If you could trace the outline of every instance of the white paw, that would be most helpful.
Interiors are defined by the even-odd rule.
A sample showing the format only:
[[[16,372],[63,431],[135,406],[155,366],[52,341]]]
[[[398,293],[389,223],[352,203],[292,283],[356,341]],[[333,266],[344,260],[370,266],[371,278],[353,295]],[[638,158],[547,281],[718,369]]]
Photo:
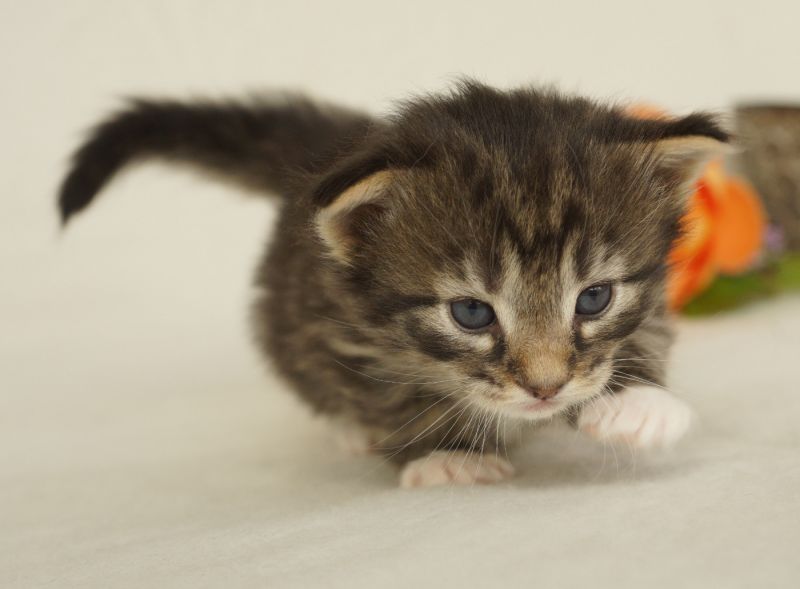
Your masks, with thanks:
[[[346,454],[352,456],[364,456],[373,452],[375,442],[367,432],[355,425],[346,424],[342,424],[336,427],[335,434],[335,441],[340,450]]]
[[[494,455],[471,453],[460,451],[436,451],[424,457],[411,461],[404,466],[400,476],[400,487],[408,488],[452,484],[486,484],[498,482],[511,477],[514,473],[514,468],[509,462]]]
[[[626,442],[637,448],[666,447],[675,443],[686,433],[692,421],[693,413],[689,406],[663,389],[652,386],[634,386],[613,395],[602,395],[583,408],[578,423],[579,429],[599,440]]]

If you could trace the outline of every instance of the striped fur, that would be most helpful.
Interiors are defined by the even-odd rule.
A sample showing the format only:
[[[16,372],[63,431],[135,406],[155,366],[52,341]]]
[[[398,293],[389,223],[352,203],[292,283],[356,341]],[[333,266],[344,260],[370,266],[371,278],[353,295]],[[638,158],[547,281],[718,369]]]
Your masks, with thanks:
[[[642,381],[664,384],[664,363],[671,339],[663,295],[668,251],[679,233],[686,192],[699,163],[728,139],[711,118],[700,113],[679,119],[644,121],[628,118],[623,111],[585,99],[526,89],[503,92],[467,81],[446,95],[419,98],[400,107],[394,116],[379,120],[348,111],[315,107],[306,101],[277,107],[143,103],[102,126],[78,154],[59,201],[64,219],[84,207],[123,163],[140,156],[177,158],[287,196],[273,239],[255,278],[258,295],[252,314],[258,344],[311,408],[364,428],[384,455],[402,464],[439,448],[494,452],[503,441],[503,422],[534,421],[559,415],[575,419],[584,403]],[[465,297],[483,300],[494,307],[498,322],[482,334],[466,333],[449,317],[449,301]],[[600,283],[614,284],[613,302],[603,315],[590,321],[575,316],[575,299],[584,288]],[[546,410],[528,412],[531,399],[520,383],[568,381]]]

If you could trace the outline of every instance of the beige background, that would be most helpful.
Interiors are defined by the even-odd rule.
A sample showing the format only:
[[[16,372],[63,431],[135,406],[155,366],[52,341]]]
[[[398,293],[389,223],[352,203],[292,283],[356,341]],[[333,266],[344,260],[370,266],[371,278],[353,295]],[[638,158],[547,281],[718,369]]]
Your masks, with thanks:
[[[374,459],[349,459],[332,450],[324,426],[311,420],[262,365],[249,343],[246,319],[250,274],[273,220],[272,206],[164,166],[144,166],[121,177],[93,209],[61,235],[52,200],[68,154],[89,124],[129,94],[218,96],[263,88],[300,89],[354,105],[383,111],[393,99],[443,87],[461,73],[499,85],[544,82],[615,99],[644,98],[677,110],[698,107],[722,109],[741,98],[800,99],[798,10],[796,2],[709,2],[465,3],[113,1],[19,2],[0,2],[1,157],[0,192],[0,583],[3,587],[438,586],[790,587],[800,585],[800,441],[797,360],[800,356],[800,298],[789,297],[734,314],[683,324],[673,370],[673,386],[696,406],[702,420],[693,437],[672,454],[647,459],[592,445],[571,432],[547,432],[517,455],[521,477],[503,487],[402,492],[394,488],[394,473]]]

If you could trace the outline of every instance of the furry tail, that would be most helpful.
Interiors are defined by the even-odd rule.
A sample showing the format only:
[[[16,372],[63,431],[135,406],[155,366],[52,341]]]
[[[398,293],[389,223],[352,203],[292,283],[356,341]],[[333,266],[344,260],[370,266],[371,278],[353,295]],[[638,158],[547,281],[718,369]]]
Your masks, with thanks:
[[[370,117],[344,109],[317,105],[305,99],[291,98],[282,102],[222,103],[136,100],[126,109],[100,124],[74,156],[71,169],[60,188],[59,205],[62,222],[66,223],[72,215],[86,208],[117,172],[134,159],[153,157],[188,163],[228,176],[247,186],[279,193],[290,191],[297,178],[323,162],[326,156],[335,155],[336,148],[363,138],[372,123]]]

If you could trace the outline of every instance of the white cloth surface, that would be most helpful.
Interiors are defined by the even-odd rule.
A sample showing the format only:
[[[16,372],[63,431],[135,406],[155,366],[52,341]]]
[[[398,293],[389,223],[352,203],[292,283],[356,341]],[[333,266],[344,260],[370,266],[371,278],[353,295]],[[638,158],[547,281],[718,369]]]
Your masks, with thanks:
[[[52,198],[78,131],[114,104],[113,96],[134,93],[237,92],[241,87],[300,87],[357,104],[376,106],[388,98],[440,85],[453,73],[473,73],[498,83],[562,79],[587,91],[656,97],[665,104],[720,106],[732,97],[757,92],[796,94],[798,80],[784,75],[797,52],[794,18],[777,18],[775,10],[728,11],[729,4],[674,3],[653,9],[638,2],[602,4],[577,21],[574,9],[511,3],[470,12],[459,2],[442,3],[436,10],[411,1],[382,14],[372,12],[372,3],[336,3],[311,9],[304,2],[5,3],[0,24],[3,174],[0,174],[0,587],[800,587],[800,298],[790,296],[717,317],[681,323],[670,385],[695,407],[701,419],[690,437],[670,454],[632,457],[625,447],[614,451],[558,427],[532,435],[513,457],[520,475],[497,487],[396,489],[396,473],[378,459],[344,457],[332,444],[325,424],[311,418],[263,364],[248,340],[249,277],[273,218],[273,205],[157,165],[123,175],[66,233],[59,233]],[[737,41],[762,28],[767,34],[758,44]],[[725,5],[725,26],[708,26]],[[716,66],[710,67],[696,56],[702,51]],[[653,25],[630,26],[640,17]]]
[[[672,365],[672,387],[691,402],[701,417],[695,433],[673,452],[648,458],[598,445],[564,428],[536,433],[514,456],[520,475],[500,486],[404,491],[396,488],[395,472],[377,459],[344,457],[331,443],[326,426],[310,418],[278,380],[264,372],[246,330],[247,275],[269,219],[269,203],[236,201],[229,191],[154,167],[128,176],[59,239],[45,241],[38,250],[14,254],[14,279],[5,283],[1,311],[2,404],[0,434],[0,587],[266,586],[277,587],[482,586],[746,587],[793,586],[800,578],[797,549],[800,538],[800,400],[796,378],[800,347],[800,298],[787,297],[722,316],[683,323]]]

